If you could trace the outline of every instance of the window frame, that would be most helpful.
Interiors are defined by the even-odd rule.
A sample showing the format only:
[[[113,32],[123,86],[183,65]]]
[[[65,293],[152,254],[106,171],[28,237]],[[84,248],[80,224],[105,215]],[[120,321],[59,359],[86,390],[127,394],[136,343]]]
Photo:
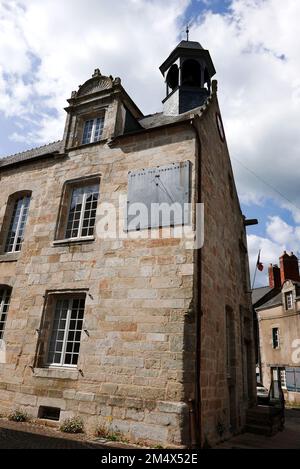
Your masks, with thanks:
[[[272,347],[275,351],[276,350],[280,348],[280,332],[279,327],[275,326],[273,327],[272,328]],[[274,334],[274,331],[276,331],[278,332]],[[276,340],[277,344],[276,346],[275,342]]]
[[[287,389],[286,372],[285,368],[280,368],[279,371],[279,375],[281,384],[281,388],[283,389]]]
[[[89,234],[83,235],[82,233],[83,229],[90,229],[90,226],[86,227],[83,226],[87,209],[86,206],[88,197],[94,194],[94,192],[85,192],[82,194],[82,198],[80,214],[78,228],[77,227],[78,232],[77,236],[67,236],[68,229],[68,225],[70,221],[71,211],[72,204],[74,191],[77,189],[82,189],[91,187],[97,184],[92,184],[87,183],[82,185],[75,186],[71,188],[69,205],[65,229],[65,239],[73,240],[84,239],[91,237],[95,237],[94,236],[97,212],[95,215],[95,220],[92,228],[93,230],[93,234]],[[96,204],[96,208],[90,210],[97,210],[98,203],[99,197],[99,185],[98,190]],[[72,235],[72,231],[77,230],[73,226],[73,224],[76,219],[72,219],[72,226],[70,230]],[[91,203],[95,202],[92,199]],[[89,217],[88,220],[92,220]]]
[[[10,259],[13,256],[18,256],[22,250],[23,244],[25,240],[26,230],[30,213],[30,208],[32,201],[32,190],[23,190],[15,192],[9,195],[7,200],[5,212],[2,222],[2,225],[0,235],[0,256],[9,256]],[[17,228],[14,235],[13,240],[13,246],[12,250],[8,250],[8,246],[10,246],[12,237],[11,235],[12,231],[13,223],[18,202],[24,198],[24,203],[22,204],[21,211],[18,217]],[[25,210],[27,210],[26,217],[24,221],[23,228],[22,225],[22,218]],[[23,229],[21,243],[18,242],[19,235],[22,227]],[[27,208],[26,204],[25,199],[29,199]],[[17,244],[20,244],[20,247],[17,251],[16,248]]]
[[[87,117],[83,119],[82,130],[81,141],[81,145],[86,145],[94,143],[101,141],[104,129],[105,117],[105,116],[104,112],[101,112],[95,116],[93,116]],[[89,122],[92,122],[92,126],[91,133],[89,141],[85,141],[85,137],[86,127]],[[100,120],[99,129],[99,134],[97,138],[96,140],[95,138],[97,126],[97,121]]]
[[[101,174],[95,174],[93,175],[85,176],[75,179],[69,180],[64,183],[61,197],[55,231],[55,235],[53,245],[64,243],[72,243],[88,241],[94,241],[95,237],[95,228],[97,220],[97,212],[99,201],[100,196],[100,192]],[[85,236],[79,236],[71,238],[66,238],[67,227],[72,200],[72,196],[74,188],[79,188],[85,186],[91,186],[97,184],[98,188],[98,198],[97,202],[96,215],[93,235]]]
[[[71,295],[55,295],[54,301],[52,305],[52,316],[51,325],[48,337],[48,342],[47,344],[44,365],[45,366],[52,369],[55,368],[74,369],[78,368],[78,364],[81,345],[81,339],[83,330],[83,324],[86,304],[86,296],[83,294],[77,294]],[[70,325],[72,309],[72,305],[74,300],[83,300],[84,302],[82,322],[82,327],[80,333],[79,350],[76,354],[78,358],[76,364],[69,363],[64,363],[66,358],[67,350],[66,351],[68,342],[76,343],[76,341],[68,341],[68,335],[70,331]],[[68,305],[66,321],[64,332],[64,336],[62,342],[62,350],[60,351],[61,357],[60,363],[56,363],[49,360],[51,343],[54,331],[54,324],[56,313],[57,303],[64,300],[68,300]],[[55,344],[56,348],[57,339],[56,337]],[[79,332],[77,329],[73,332]],[[70,354],[73,355],[73,350]],[[55,356],[55,350],[54,353]]]
[[[285,308],[288,312],[288,310],[292,310],[294,306],[293,303],[294,303],[293,296],[293,292],[291,291],[287,292],[285,292],[285,297],[284,295],[285,301]],[[290,307],[289,304],[289,300],[290,302]]]
[[[2,297],[0,296],[0,340],[2,340],[4,336],[6,326],[7,318],[9,310],[11,298],[11,294],[12,290],[11,288],[5,285],[0,285],[0,293],[3,292]],[[4,320],[2,320],[2,315],[6,316]],[[6,311],[4,311],[4,306],[7,306]]]
[[[226,351],[225,349],[226,359],[226,365],[227,379],[233,378],[234,374],[234,367],[233,363],[235,362],[236,352],[236,346],[235,339],[236,335],[235,328],[235,324],[234,311],[230,305],[226,305],[225,310],[225,343]]]

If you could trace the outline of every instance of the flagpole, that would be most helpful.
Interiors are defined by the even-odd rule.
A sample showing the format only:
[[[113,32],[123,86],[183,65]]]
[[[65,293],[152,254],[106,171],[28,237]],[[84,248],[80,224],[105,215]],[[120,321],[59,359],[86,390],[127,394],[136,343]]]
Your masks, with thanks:
[[[253,278],[252,286],[251,290],[253,290],[255,283],[257,271],[258,266],[258,262],[257,260],[255,270]],[[260,258],[260,254],[261,250],[260,248],[258,255],[258,259]]]

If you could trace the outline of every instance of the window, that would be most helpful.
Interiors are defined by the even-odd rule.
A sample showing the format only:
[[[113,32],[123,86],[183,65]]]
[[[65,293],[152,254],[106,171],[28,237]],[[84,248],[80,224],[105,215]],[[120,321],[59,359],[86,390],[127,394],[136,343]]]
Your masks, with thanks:
[[[51,334],[48,352],[48,365],[65,366],[76,366],[78,361],[84,312],[85,300],[84,298],[68,298],[58,298],[56,302]]]
[[[274,327],[273,329],[272,327],[272,341],[273,349],[278,349],[279,347],[279,329],[278,327]]]
[[[227,376],[228,378],[232,377],[235,365],[235,336],[234,313],[231,307],[227,305],[226,308],[226,313],[225,317],[226,325],[226,358]]]
[[[173,90],[178,86],[179,82],[179,70],[177,64],[173,64],[170,68],[167,75],[166,80],[168,87],[170,87],[172,91]]]
[[[99,193],[99,184],[93,184],[80,187],[74,187],[72,191],[71,199],[66,230],[65,236],[67,239],[74,238],[79,238],[89,236],[93,236],[96,217],[97,204]]]
[[[300,367],[287,367],[285,368],[286,382],[286,389],[291,392],[300,392]]]
[[[281,387],[284,389],[286,389],[287,385],[286,384],[286,372],[284,368],[280,369],[280,375]]]
[[[9,306],[10,300],[10,290],[6,288],[0,287],[0,339],[4,338],[3,337]]]
[[[291,292],[289,292],[285,294],[285,306],[286,310],[293,309],[293,293]]]
[[[186,60],[185,60],[182,66],[182,85],[190,86],[195,87],[200,87],[201,85],[201,68],[199,62],[193,59],[188,59]]]
[[[83,133],[82,144],[86,144],[96,142],[98,142],[101,138],[103,132],[104,122],[104,116],[103,116],[85,121],[84,126]]]
[[[5,248],[5,252],[17,252],[21,251],[21,247],[23,242],[24,236],[24,232],[26,224],[28,213],[30,201],[30,195],[25,195],[16,199],[14,205],[6,242]]]

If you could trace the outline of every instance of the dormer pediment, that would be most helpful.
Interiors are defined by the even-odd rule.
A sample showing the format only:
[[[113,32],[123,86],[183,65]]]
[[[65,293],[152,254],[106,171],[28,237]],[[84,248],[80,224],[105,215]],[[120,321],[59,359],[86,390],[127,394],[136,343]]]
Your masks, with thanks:
[[[112,138],[125,132],[128,128],[140,128],[138,121],[143,115],[127,94],[121,85],[121,79],[102,75],[99,69],[95,69],[93,76],[77,89],[77,91],[73,91],[70,99],[68,99],[69,106],[65,109],[68,115],[65,127],[64,138],[64,145],[65,149],[70,149],[77,148],[84,145],[104,142]]]
[[[102,76],[99,70],[100,69],[97,69],[94,74],[92,78],[79,87],[79,90],[76,92],[76,96],[71,96],[74,97],[80,97],[91,94],[95,93],[112,88],[113,84],[113,78],[111,77]]]
[[[291,280],[287,280],[283,283],[282,287],[282,291],[285,292],[290,290],[295,289],[295,282],[294,282]]]

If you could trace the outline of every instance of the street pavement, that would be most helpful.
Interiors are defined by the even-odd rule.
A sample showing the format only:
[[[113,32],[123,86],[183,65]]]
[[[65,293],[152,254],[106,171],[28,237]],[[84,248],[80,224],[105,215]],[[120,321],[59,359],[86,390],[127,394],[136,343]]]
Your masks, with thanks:
[[[60,433],[56,430],[28,423],[16,423],[1,419],[0,422],[0,449],[100,449],[105,447],[95,442],[95,443],[85,440],[82,435],[68,435]]]
[[[20,423],[10,422],[5,419],[0,419],[0,449],[98,449],[121,448],[136,448],[136,447],[116,442],[113,443],[101,440],[88,440],[85,435],[68,435],[51,428],[28,423]],[[300,409],[288,409],[286,412],[286,421],[284,430],[271,437],[246,433],[237,436],[226,442],[219,444],[215,449],[300,449]]]
[[[285,420],[285,429],[282,431],[271,437],[246,433],[237,436],[224,443],[218,445],[215,449],[300,449],[300,409],[286,409]]]

